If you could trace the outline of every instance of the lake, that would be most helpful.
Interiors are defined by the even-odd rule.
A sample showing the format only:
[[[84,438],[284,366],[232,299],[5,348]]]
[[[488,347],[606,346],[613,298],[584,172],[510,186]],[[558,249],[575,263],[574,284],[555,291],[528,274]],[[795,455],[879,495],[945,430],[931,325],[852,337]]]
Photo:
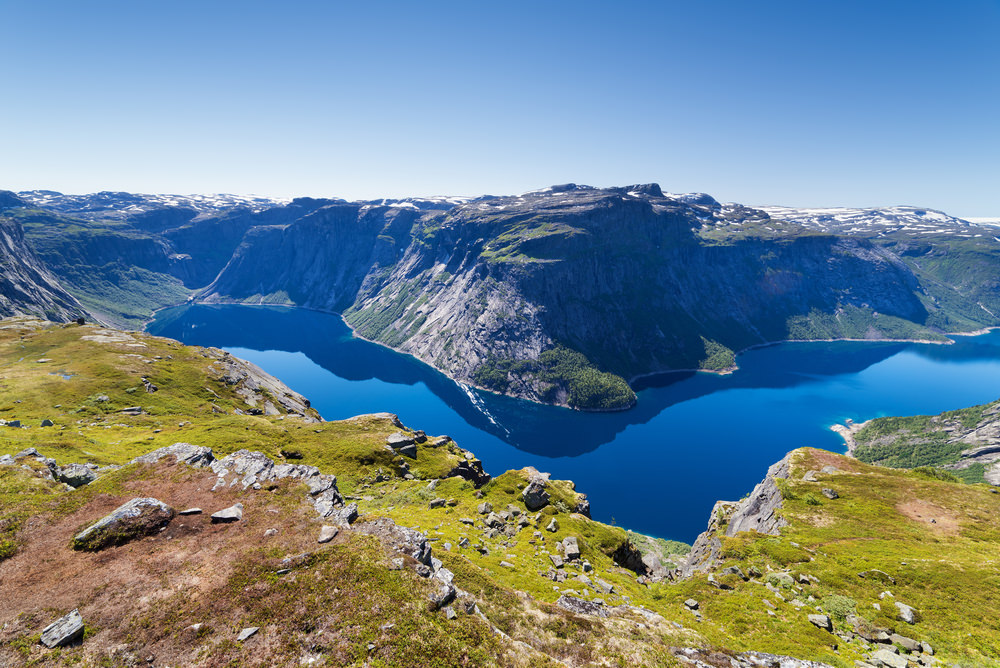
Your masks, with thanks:
[[[793,448],[810,446],[844,453],[843,441],[828,426],[886,415],[930,414],[988,402],[1000,398],[1000,330],[973,337],[957,337],[954,345],[877,342],[831,342],[785,343],[748,351],[738,357],[739,371],[727,376],[704,373],[676,373],[645,380],[637,389],[638,405],[621,413],[587,413],[529,403],[461,386],[416,359],[354,337],[339,316],[294,308],[192,305],[161,311],[147,331],[189,344],[220,347],[265,369],[311,400],[324,419],[335,420],[359,414],[386,411],[398,414],[405,425],[435,435],[447,434],[482,459],[486,470],[493,475],[531,465],[559,479],[571,479],[591,500],[593,518],[652,535],[691,542],[704,528],[716,499],[739,500],[761,480],[768,467]]]

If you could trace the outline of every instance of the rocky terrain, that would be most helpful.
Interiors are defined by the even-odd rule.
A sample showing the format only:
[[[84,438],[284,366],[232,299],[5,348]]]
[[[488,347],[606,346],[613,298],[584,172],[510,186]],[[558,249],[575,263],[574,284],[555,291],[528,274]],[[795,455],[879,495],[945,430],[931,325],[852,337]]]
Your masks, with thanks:
[[[965,485],[927,473],[877,467],[809,448],[792,452],[742,501],[719,504],[691,552],[591,520],[584,491],[530,468],[490,478],[466,445],[418,431],[386,413],[327,423],[279,381],[220,351],[184,346],[172,340],[87,325],[60,325],[24,317],[0,320],[0,430],[0,665],[159,665],[544,666],[845,666],[997,665],[1000,630],[989,614],[1000,529],[1000,495],[987,485]]]
[[[774,340],[836,338],[946,340],[946,334],[1000,325],[1000,244],[989,230],[936,212],[904,207],[876,210],[828,210],[758,209],[719,203],[706,194],[666,194],[655,184],[600,188],[568,184],[510,197],[440,198],[360,202],[304,198],[285,201],[225,196],[184,197],[103,193],[74,197],[42,190],[6,196],[21,203],[2,212],[10,226],[21,225],[39,257],[94,316],[113,324],[139,328],[156,308],[187,301],[286,304],[341,313],[360,336],[413,355],[463,383],[530,400],[590,410],[621,410],[636,402],[630,383],[641,376],[685,369],[731,370],[738,350]]]

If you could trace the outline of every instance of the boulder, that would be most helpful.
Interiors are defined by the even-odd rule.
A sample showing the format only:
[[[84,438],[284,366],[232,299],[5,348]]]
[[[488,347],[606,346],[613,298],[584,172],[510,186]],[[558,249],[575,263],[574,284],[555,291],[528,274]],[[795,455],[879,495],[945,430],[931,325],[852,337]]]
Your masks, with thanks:
[[[562,542],[564,558],[571,561],[580,558],[581,553],[576,536],[568,536]]]
[[[478,505],[477,510],[479,514],[490,514],[493,510],[493,506],[488,502],[483,502]]]
[[[839,494],[834,490],[830,488],[824,488],[820,490],[824,496],[831,500],[839,498]]]
[[[410,444],[400,447],[397,451],[402,455],[408,457],[412,459],[417,459],[417,449],[415,444]]]
[[[871,659],[877,665],[892,668],[907,668],[908,664],[907,659],[887,649],[880,649],[871,655]]]
[[[338,535],[339,531],[337,527],[325,525],[321,529],[317,542],[321,544],[329,542]]]
[[[808,621],[818,628],[832,632],[832,628],[833,628],[831,620],[829,616],[822,614],[810,614],[808,617]]]
[[[921,652],[921,643],[911,638],[894,633],[890,635],[890,642],[891,642],[904,648],[910,652]]]
[[[237,503],[232,506],[216,512],[211,515],[211,523],[215,524],[220,523],[232,523],[240,521],[243,515],[243,507],[242,503]]]
[[[915,609],[910,606],[897,601],[895,605],[898,611],[898,617],[900,620],[912,625],[916,623]]]
[[[415,439],[411,436],[406,435],[401,432],[395,432],[386,438],[386,444],[392,449],[397,450],[403,447],[415,444]]]
[[[450,471],[446,475],[446,477],[460,477],[471,482],[474,487],[478,489],[490,481],[491,476],[484,471],[481,460],[476,459],[471,460],[462,460]]]
[[[454,600],[457,591],[453,584],[441,582],[438,586],[434,588],[428,597],[434,610],[438,610]]]
[[[74,488],[78,488],[93,481],[97,478],[97,474],[93,470],[82,464],[70,464],[56,469],[55,477],[59,481],[67,484]]]
[[[78,609],[74,610],[44,628],[40,637],[40,642],[50,649],[71,644],[83,638],[84,630],[84,624]]]
[[[46,418],[41,421],[40,426],[43,427],[50,427],[54,426],[54,424],[52,420]]]
[[[241,630],[236,639],[237,642],[242,642],[248,639],[254,635],[259,631],[259,627],[248,627]]]
[[[133,459],[130,463],[138,463],[153,464],[165,457],[172,456],[179,463],[183,462],[193,467],[198,468],[211,465],[215,460],[212,450],[208,447],[192,445],[188,443],[179,442],[172,445],[163,447]]]
[[[432,551],[427,539],[426,535],[416,530],[400,526],[388,518],[380,518],[355,524],[353,530],[373,536],[379,539],[390,552],[400,553],[410,557],[422,564],[430,566],[432,557]],[[469,542],[463,536],[462,541]]]
[[[585,600],[577,597],[563,594],[556,602],[557,606],[576,614],[603,617],[608,617],[608,612],[604,605],[600,603]]]
[[[79,550],[97,550],[113,545],[122,544],[157,531],[173,518],[174,510],[155,498],[143,497],[134,499],[122,505],[110,514],[99,520],[75,536],[72,541],[72,548]]]
[[[549,558],[555,568],[563,568],[564,564],[563,558],[556,554],[548,554]]]
[[[549,504],[549,495],[545,488],[545,481],[540,478],[533,478],[522,491],[522,498],[527,508],[532,511],[539,510]]]
[[[198,507],[192,507],[179,511],[177,514],[181,516],[185,516],[192,515],[202,514],[203,510]]]
[[[699,607],[699,602],[690,598],[684,601],[685,607],[691,610],[697,610]]]
[[[547,531],[555,533],[554,532],[558,531],[559,527],[558,521],[554,518],[552,518],[546,527],[545,527]]]
[[[589,518],[591,517],[591,505],[585,494],[581,494],[573,509],[573,512],[581,514]]]
[[[335,520],[343,526],[349,526],[357,520],[359,515],[358,511],[358,507],[356,503],[351,503],[336,511],[332,516]]]
[[[485,524],[490,527],[495,528],[499,528],[504,526],[504,522],[502,518],[495,513],[490,512],[484,520]]]
[[[429,502],[429,507],[432,509],[437,508],[444,507],[446,503],[446,499],[442,498],[435,498]]]
[[[22,458],[29,457],[41,457],[42,455],[33,447],[22,450],[13,455],[13,459],[17,460]]]

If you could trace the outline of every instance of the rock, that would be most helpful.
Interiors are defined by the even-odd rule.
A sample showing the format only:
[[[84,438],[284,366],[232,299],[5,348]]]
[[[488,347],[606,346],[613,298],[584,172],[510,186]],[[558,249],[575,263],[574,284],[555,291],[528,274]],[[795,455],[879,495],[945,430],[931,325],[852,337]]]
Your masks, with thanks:
[[[220,523],[233,523],[241,520],[243,515],[243,507],[242,503],[237,503],[232,506],[216,512],[211,515],[211,523],[215,524]]]
[[[455,587],[449,583],[442,583],[436,587],[428,597],[434,610],[438,610],[449,603],[455,598],[457,591]]]
[[[40,426],[43,427],[50,427],[54,426],[54,424],[52,420],[46,418],[41,421]]]
[[[403,447],[412,445],[416,442],[413,437],[406,435],[401,432],[396,432],[386,438],[386,442],[388,446],[395,450],[398,450]]]
[[[549,495],[545,488],[546,484],[544,479],[537,477],[530,480],[527,486],[522,491],[522,498],[528,510],[534,511],[539,510],[549,504]]]
[[[359,515],[357,504],[352,502],[333,514],[335,518],[342,526],[349,526],[357,520]]]
[[[546,527],[545,527],[547,531],[555,533],[554,532],[558,531],[559,527],[558,521],[554,518],[552,518]]]
[[[374,536],[379,539],[390,552],[400,553],[410,557],[419,563],[430,566],[432,557],[432,551],[425,535],[417,530],[399,526],[391,520],[386,518],[371,519],[354,525],[353,529],[358,532]]]
[[[767,574],[765,581],[778,587],[789,588],[794,587],[794,581],[791,575],[785,572],[772,572]]]
[[[821,614],[810,614],[808,617],[808,621],[818,628],[832,632],[832,628],[833,628],[831,620],[829,616]]]
[[[183,462],[193,467],[198,468],[211,465],[215,460],[212,450],[207,447],[178,442],[172,445],[163,447],[133,459],[130,463],[137,463],[154,464],[164,457],[173,456],[178,463]]]
[[[684,601],[685,607],[691,610],[697,610],[699,607],[699,602],[690,598]]]
[[[878,665],[893,668],[907,668],[908,664],[907,659],[886,649],[880,649],[871,655],[871,659]]]
[[[476,459],[460,461],[450,472],[446,474],[446,477],[460,477],[471,482],[474,487],[478,489],[490,481],[491,476],[484,471],[481,460]]]
[[[743,573],[739,566],[730,566],[720,571],[720,574],[723,575],[731,574],[736,576],[745,581],[749,580],[748,576]]]
[[[95,401],[96,401],[100,403],[106,403],[110,401],[110,397],[107,395],[103,394],[96,396]]]
[[[812,470],[806,472],[803,476],[802,480],[806,482],[816,482],[817,480],[816,476],[818,471]]]
[[[82,639],[84,631],[84,624],[78,609],[74,610],[44,628],[39,641],[49,649],[68,645]]]
[[[42,455],[33,447],[22,450],[13,455],[13,459],[18,460],[27,457],[41,457]]]
[[[452,606],[448,606],[444,608],[444,611],[447,619],[452,620],[456,618],[457,614]]]
[[[238,635],[236,639],[237,642],[242,642],[248,639],[254,635],[259,631],[259,627],[247,627],[242,630]]]
[[[820,490],[824,496],[831,500],[839,498],[839,494],[834,490],[830,488],[824,488]]]
[[[895,605],[898,610],[898,617],[900,620],[912,625],[916,623],[915,609],[910,606],[897,601]]]
[[[338,528],[333,526],[325,525],[321,528],[317,542],[321,544],[328,543],[340,533]]]
[[[500,566],[511,569],[516,569],[515,565],[509,562],[505,561],[500,561]]]
[[[121,414],[131,416],[137,416],[143,413],[141,406],[125,407],[119,411]]]
[[[614,587],[609,583],[599,578],[595,578],[595,583],[598,588],[605,594],[609,594],[614,592]]]
[[[461,523],[472,526],[475,524],[475,520],[471,518],[464,517],[459,519],[460,523]]]
[[[468,548],[470,545],[470,541],[465,537],[461,537],[458,543],[459,547],[462,548]]]
[[[484,520],[485,524],[490,527],[497,528],[502,527],[504,523],[503,519],[495,513],[490,512]]]
[[[478,505],[477,510],[479,514],[487,514],[493,512],[493,506],[488,502],[483,502]]]
[[[178,515],[184,516],[200,514],[204,511],[198,507],[192,507],[178,512]]]
[[[59,481],[67,484],[74,488],[78,488],[95,480],[98,476],[93,470],[82,464],[67,464],[69,465],[57,468],[55,477]]]
[[[930,644],[926,642],[921,642],[921,651],[925,654],[933,656],[935,652]]]
[[[429,502],[429,507],[432,509],[437,508],[444,507],[446,503],[446,499],[442,498],[435,498]]]
[[[413,459],[417,459],[417,449],[415,444],[411,444],[400,447],[397,451],[402,455]]]
[[[591,518],[591,505],[585,494],[581,494],[573,509],[573,512],[581,514],[588,518]]]
[[[548,556],[553,565],[557,568],[563,568],[564,564],[563,558],[556,554],[549,554]]]
[[[142,497],[127,502],[74,537],[71,543],[74,549],[91,551],[114,545],[121,544],[155,532],[168,523],[174,516],[174,510],[156,498]]]
[[[608,612],[602,603],[588,601],[577,597],[564,594],[556,601],[556,605],[575,614],[596,616],[601,617],[608,617]]]
[[[889,638],[891,642],[904,648],[910,652],[921,652],[921,643],[911,638],[894,633]]]
[[[11,420],[6,422],[6,426],[13,428],[19,428],[22,426],[20,420]]]
[[[581,553],[576,536],[567,536],[562,542],[563,552],[565,559],[570,561],[580,558]]]
[[[826,474],[832,474],[840,471],[840,469],[831,465],[827,465],[821,468],[821,473]]]

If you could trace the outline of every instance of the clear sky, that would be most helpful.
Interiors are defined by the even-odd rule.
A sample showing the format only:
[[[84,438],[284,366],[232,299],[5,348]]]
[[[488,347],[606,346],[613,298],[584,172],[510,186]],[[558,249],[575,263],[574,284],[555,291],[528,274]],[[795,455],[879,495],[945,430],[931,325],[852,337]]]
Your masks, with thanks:
[[[0,0],[0,91],[0,189],[54,189],[70,193],[112,190],[147,192],[338,196],[352,199],[384,196],[510,194],[564,182],[610,185],[655,181],[673,192],[705,191],[724,201],[801,206],[917,204],[964,216],[1000,216],[1000,0],[587,1],[457,2],[186,0]]]

